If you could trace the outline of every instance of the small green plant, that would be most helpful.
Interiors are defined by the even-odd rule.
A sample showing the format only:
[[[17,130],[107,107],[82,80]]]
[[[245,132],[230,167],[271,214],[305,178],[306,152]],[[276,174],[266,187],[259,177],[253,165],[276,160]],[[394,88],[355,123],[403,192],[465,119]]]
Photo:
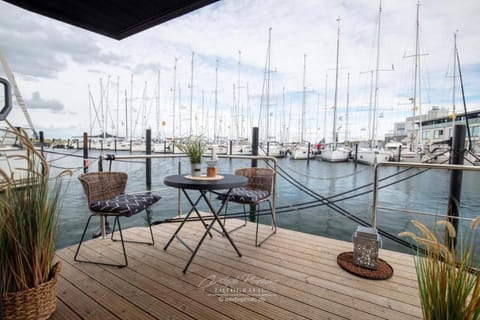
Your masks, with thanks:
[[[411,232],[403,232],[399,236],[408,236],[417,242],[418,248],[415,263],[424,319],[429,320],[443,319],[474,320],[480,319],[480,277],[478,273],[478,266],[475,266],[475,232],[480,222],[480,215],[471,223],[471,231],[464,240],[457,237],[455,229],[449,221],[438,221],[433,233],[419,221],[411,221],[420,232],[421,236]],[[444,240],[438,235],[436,226],[443,226]],[[457,238],[457,250],[452,244],[451,240]]]
[[[42,154],[32,144],[25,132],[19,130],[10,125],[9,132],[14,134],[18,137],[25,149],[25,154],[19,154],[10,157],[23,158],[27,164],[19,180],[14,175],[0,169],[1,182],[0,207],[0,266],[1,274],[0,283],[3,292],[16,292],[32,288],[49,280],[54,262],[58,212],[61,201],[62,188],[61,179],[65,174],[72,174],[69,170],[63,171],[55,179],[50,180],[49,166]]]
[[[207,145],[205,141],[201,135],[196,137],[190,136],[188,139],[181,143],[177,144],[178,149],[183,152],[186,153],[190,160],[190,163],[194,164],[195,163],[202,163],[202,156],[205,151],[207,151]]]

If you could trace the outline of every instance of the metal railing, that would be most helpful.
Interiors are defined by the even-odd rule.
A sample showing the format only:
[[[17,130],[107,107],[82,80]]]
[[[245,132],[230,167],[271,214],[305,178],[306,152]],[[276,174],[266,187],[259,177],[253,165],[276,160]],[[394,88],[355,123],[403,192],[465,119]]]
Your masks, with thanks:
[[[376,229],[377,219],[377,209],[380,209],[393,211],[410,213],[426,215],[430,216],[443,217],[450,219],[456,219],[461,220],[472,221],[473,219],[469,218],[446,215],[435,213],[420,211],[380,206],[377,205],[378,201],[379,176],[379,172],[382,167],[397,167],[408,168],[431,169],[457,170],[472,171],[480,171],[480,167],[478,166],[457,165],[449,164],[438,164],[420,163],[398,162],[387,162],[383,163],[376,163],[374,170],[374,183],[373,196],[372,219],[372,227]]]
[[[135,154],[127,155],[105,154],[99,155],[98,170],[103,172],[103,161],[127,160],[142,159],[146,159],[146,165],[148,166],[147,159],[181,158],[186,158],[187,154]],[[218,158],[226,159],[253,160],[263,160],[273,163],[274,177],[272,192],[272,215],[273,219],[272,223],[276,223],[276,217],[275,213],[276,203],[276,180],[277,164],[278,160],[274,157],[268,156],[255,156],[233,155],[217,155]],[[146,177],[147,191],[151,192],[154,191],[160,191],[168,188],[164,188],[152,190],[149,181],[151,182],[151,174],[151,170],[145,169]],[[178,189],[177,211],[179,216],[181,215],[181,193]],[[102,237],[105,237],[105,223],[104,219],[101,219],[100,225]],[[178,173],[181,174],[181,163],[179,160],[178,167]],[[208,158],[208,155],[203,157]]]

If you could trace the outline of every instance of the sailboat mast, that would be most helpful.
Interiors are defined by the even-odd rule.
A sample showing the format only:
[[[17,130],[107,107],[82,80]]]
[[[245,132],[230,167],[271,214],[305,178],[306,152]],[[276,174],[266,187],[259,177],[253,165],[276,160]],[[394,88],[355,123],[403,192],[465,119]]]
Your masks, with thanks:
[[[336,118],[337,116],[337,109],[338,87],[338,83],[339,51],[339,44],[340,26],[340,22],[341,20],[339,16],[336,21],[337,21],[337,32],[336,63],[336,67],[335,84],[334,103],[333,124],[333,129],[332,127],[333,135],[332,133],[333,139],[333,147],[334,151],[336,149],[337,141]]]
[[[179,81],[178,86],[178,106],[179,110],[178,114],[179,132],[179,136],[182,137],[183,137],[182,132],[182,109],[181,92],[181,86]]]
[[[317,142],[320,140],[319,137],[319,124],[320,106],[320,92],[317,92],[317,107],[316,116],[317,114],[316,120],[315,137],[315,142]],[[284,112],[283,110],[283,114],[285,114]]]
[[[193,110],[193,85],[194,67],[194,52],[192,52],[191,67],[191,72],[190,91],[190,106],[189,125],[189,136],[193,135],[192,134],[192,128]]]
[[[324,104],[324,108],[323,127],[323,137],[324,143],[326,140],[326,122],[328,105],[326,104],[328,103],[327,100],[328,82],[328,74],[327,72],[325,79],[325,89]]]
[[[453,80],[452,99],[452,139],[454,134],[454,129],[456,117],[456,111],[455,96],[456,76],[456,62],[457,44],[456,39],[457,35],[457,31],[454,34],[454,50],[453,54],[454,58],[453,69]]]
[[[413,102],[413,129],[415,132],[416,107],[417,109],[417,87],[418,69],[419,47],[419,3],[417,3],[416,27],[415,55],[414,78],[414,79]],[[414,141],[414,149],[411,151],[416,151],[418,147],[418,135]]]
[[[173,142],[175,139],[175,109],[176,91],[176,73],[177,63],[177,59],[175,56],[174,63],[174,67],[173,84],[172,91],[173,89],[172,99],[173,97],[172,106],[173,113],[172,130],[172,136]]]
[[[127,91],[125,88],[125,139],[128,140],[128,104]]]
[[[243,110],[240,110],[240,88],[241,90],[240,83],[241,61],[241,52],[239,49],[238,54],[238,71],[237,88],[236,115],[236,130],[237,130],[235,139],[238,141],[241,136],[243,136],[244,124],[244,119]]]
[[[99,79],[100,83],[100,103],[101,119],[101,123],[102,137],[104,140],[105,136],[105,133],[106,127],[104,110],[103,101],[104,96],[103,83],[102,78]]]
[[[270,83],[270,79],[271,59],[271,32],[272,28],[270,26],[269,31],[268,49],[267,64],[267,73],[266,94],[266,142],[268,142],[269,138],[269,131],[270,113],[269,109],[270,105],[269,99]]]
[[[373,103],[372,122],[372,135],[371,146],[373,149],[376,135],[376,117],[378,98],[378,85],[379,71],[380,55],[380,51],[381,19],[381,15],[382,9],[381,4],[381,0],[380,0],[378,20],[377,41],[377,53],[375,73],[375,80],[374,99]]]
[[[88,91],[89,99],[88,97],[89,105],[89,129],[88,134],[91,136],[93,133],[93,129],[94,121],[92,121],[92,97],[89,83],[88,86]]]
[[[119,95],[120,97],[119,86],[119,76],[117,76],[117,101],[116,106],[117,104],[116,113],[116,135],[115,139],[118,139],[119,133],[119,106],[120,100]]]
[[[306,99],[306,54],[304,54],[303,79],[303,86],[302,105],[301,124],[300,142],[306,141],[305,140],[304,134],[305,128],[305,117],[306,109],[305,111]]]
[[[132,140],[133,134],[133,74],[131,74],[130,89],[130,140]]]
[[[217,136],[217,124],[218,120],[217,116],[218,106],[218,61],[219,63],[218,59],[216,59],[215,78],[215,94],[214,113],[214,120],[213,137],[214,141],[216,140]]]
[[[160,69],[157,73],[157,87],[156,106],[156,131],[157,135],[156,136],[157,140],[160,139]]]
[[[347,73],[347,95],[346,108],[346,112],[345,131],[345,144],[349,139],[349,130],[348,132],[349,126],[349,98],[350,100],[349,93],[350,77],[350,73]]]

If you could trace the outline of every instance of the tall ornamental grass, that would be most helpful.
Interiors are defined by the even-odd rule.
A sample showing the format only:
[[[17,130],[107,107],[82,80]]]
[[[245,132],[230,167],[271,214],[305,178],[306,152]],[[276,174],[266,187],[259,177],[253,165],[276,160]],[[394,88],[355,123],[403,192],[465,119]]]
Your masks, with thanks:
[[[418,243],[418,250],[415,259],[415,263],[424,319],[429,320],[439,319],[452,320],[475,320],[480,319],[480,277],[478,273],[479,266],[475,264],[475,233],[480,221],[480,215],[472,223],[470,232],[463,237],[458,237],[452,224],[447,221],[438,221],[433,232],[417,220],[412,222],[420,232],[421,236],[411,232],[404,232],[399,235],[410,237]],[[453,247],[451,239],[457,239],[457,250]],[[439,225],[444,235],[440,236],[438,232]]]
[[[181,143],[177,144],[178,149],[182,152],[185,152],[188,156],[191,164],[198,163],[202,163],[202,157],[203,153],[207,151],[208,147],[205,141],[202,136],[195,137],[191,135],[187,140]]]
[[[36,150],[26,133],[9,125],[8,133],[16,135],[27,153],[8,156],[6,158],[22,158],[26,164],[24,168],[10,168],[10,170],[0,170],[0,187],[2,191],[0,195],[0,271],[2,292],[17,292],[36,286],[49,280],[54,260],[57,229],[57,221],[62,192],[62,178],[66,173],[71,175],[71,171],[64,171],[54,178],[50,179],[49,165],[40,152]]]

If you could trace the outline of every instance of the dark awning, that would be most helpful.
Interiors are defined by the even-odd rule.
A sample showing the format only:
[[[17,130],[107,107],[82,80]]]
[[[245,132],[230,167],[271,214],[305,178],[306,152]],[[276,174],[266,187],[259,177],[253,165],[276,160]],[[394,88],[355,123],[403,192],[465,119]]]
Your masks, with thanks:
[[[113,38],[119,40],[200,8],[219,0],[5,0],[5,1],[30,11],[58,20]]]

